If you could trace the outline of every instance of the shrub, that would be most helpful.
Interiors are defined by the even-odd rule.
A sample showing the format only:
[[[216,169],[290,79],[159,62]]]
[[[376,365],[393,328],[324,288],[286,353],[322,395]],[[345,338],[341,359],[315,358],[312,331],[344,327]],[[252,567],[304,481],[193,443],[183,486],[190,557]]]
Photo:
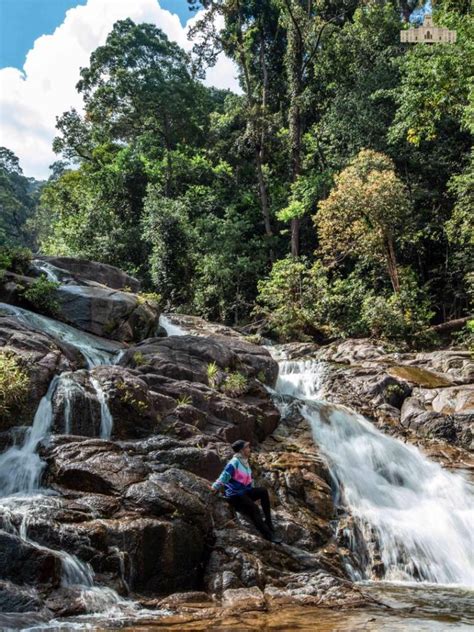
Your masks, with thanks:
[[[461,331],[457,332],[453,335],[453,339],[456,345],[457,344],[465,347],[474,354],[474,319],[468,321]]]
[[[418,286],[413,272],[407,268],[401,272],[401,288],[399,293],[394,293],[389,296],[368,296],[364,301],[362,307],[362,318],[365,322],[372,336],[398,342],[405,341],[414,347],[428,345],[433,342],[433,335],[428,332],[427,328],[434,313],[430,309],[430,302],[424,289]]]
[[[207,373],[208,385],[212,388],[216,388],[217,386],[217,381],[219,368],[215,362],[212,362],[207,365]]]
[[[247,389],[248,385],[248,381],[246,377],[239,372],[232,372],[227,375],[224,383],[222,384],[221,389],[224,393],[232,397],[236,397],[243,394]]]
[[[0,416],[7,414],[13,406],[21,404],[27,397],[30,380],[29,376],[25,369],[21,366],[19,359],[13,354],[4,351],[0,351]]]
[[[31,262],[32,254],[30,250],[26,248],[2,247],[0,250],[0,269],[7,270],[20,274],[24,274],[27,272]]]
[[[159,293],[151,292],[147,293],[141,292],[136,295],[137,297],[138,304],[143,304],[145,303],[152,304],[152,306],[157,307],[160,303],[162,298]]]
[[[146,361],[144,356],[143,353],[138,351],[133,354],[133,360],[136,366],[140,366],[144,364],[145,362]]]
[[[42,275],[37,279],[28,287],[23,290],[22,295],[34,308],[41,312],[55,316],[59,310],[59,304],[55,296],[55,292],[60,285],[58,282],[48,280],[45,275]]]

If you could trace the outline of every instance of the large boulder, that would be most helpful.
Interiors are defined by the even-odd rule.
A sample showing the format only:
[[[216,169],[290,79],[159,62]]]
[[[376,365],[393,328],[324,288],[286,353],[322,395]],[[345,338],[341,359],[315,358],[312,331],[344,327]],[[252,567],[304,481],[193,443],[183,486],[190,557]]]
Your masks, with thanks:
[[[49,269],[53,276],[59,277],[64,276],[62,280],[67,281],[71,279],[84,282],[91,281],[115,289],[122,290],[126,289],[132,292],[138,292],[140,289],[140,282],[135,278],[115,267],[107,264],[81,259],[69,257],[59,257],[43,256],[39,255],[32,263],[33,270],[40,274],[47,273]]]
[[[61,319],[80,329],[104,337],[127,342],[141,340],[154,334],[158,326],[159,313],[155,304],[141,299],[139,295],[116,290],[103,286],[85,286],[66,284],[59,287],[56,292]]]
[[[105,494],[118,495],[131,485],[145,479],[148,473],[148,469],[141,460],[128,455],[114,443],[100,439],[72,440],[72,437],[63,442],[58,438],[57,445],[53,443],[47,455],[48,469],[46,479],[48,483],[78,491]]]
[[[474,373],[474,363],[469,353],[463,350],[450,349],[427,353],[387,353],[384,348],[366,341],[338,343],[315,351],[311,356],[325,363],[325,376],[320,392],[320,398],[345,405],[373,420],[383,431],[417,444],[443,463],[455,467],[457,462],[469,463],[469,456],[461,454],[462,450],[473,450],[474,401],[472,380]]]

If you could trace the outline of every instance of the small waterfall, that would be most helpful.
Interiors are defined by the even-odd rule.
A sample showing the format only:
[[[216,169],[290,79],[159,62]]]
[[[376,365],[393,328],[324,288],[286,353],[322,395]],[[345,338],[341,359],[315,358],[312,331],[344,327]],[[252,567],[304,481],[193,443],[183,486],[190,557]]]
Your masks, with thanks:
[[[46,261],[35,259],[31,261],[32,267],[39,272],[46,275],[47,279],[54,282],[61,282],[61,278],[63,271],[55,266]]]
[[[35,415],[32,426],[28,429],[22,446],[14,445],[0,455],[0,497],[7,496],[18,493],[30,493],[38,489],[42,472],[45,464],[37,453],[38,445],[48,436],[52,422],[52,399],[60,379],[57,375],[51,382],[46,394],[41,400]]]
[[[43,316],[22,308],[3,303],[0,303],[0,316],[12,316],[25,325],[41,332],[51,335],[52,337],[70,344],[75,347],[81,352],[85,359],[89,368],[102,364],[111,364],[115,355],[121,347],[119,344],[107,341],[50,318]]]
[[[113,419],[105,397],[105,394],[99,381],[91,375],[90,377],[90,381],[96,392],[98,401],[100,402],[101,416],[100,437],[104,439],[110,439],[113,426]]]
[[[365,578],[370,578],[374,550],[382,564],[383,579],[398,581],[422,581],[438,583],[474,585],[474,539],[472,533],[474,521],[474,507],[472,491],[462,476],[448,472],[424,456],[417,448],[385,435],[364,418],[344,407],[318,401],[318,391],[324,378],[324,366],[316,361],[286,362],[280,363],[280,373],[276,387],[277,394],[298,398],[301,413],[310,423],[315,441],[328,459],[334,478],[338,481],[341,494],[366,542],[369,560],[367,568],[363,569]]]
[[[164,328],[168,336],[178,336],[187,335],[186,330],[181,327],[177,325],[172,323],[170,319],[165,314],[161,314],[159,318],[159,325]]]

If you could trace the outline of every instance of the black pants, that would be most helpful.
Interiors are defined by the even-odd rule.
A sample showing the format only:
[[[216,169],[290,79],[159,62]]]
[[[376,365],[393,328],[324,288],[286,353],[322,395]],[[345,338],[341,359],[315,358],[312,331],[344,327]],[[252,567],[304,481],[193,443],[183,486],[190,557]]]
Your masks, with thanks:
[[[271,515],[270,502],[268,493],[266,489],[261,487],[255,487],[240,495],[232,496],[227,498],[228,502],[234,507],[236,511],[250,518],[257,528],[265,538],[270,539],[271,535],[271,530],[273,529]],[[261,512],[255,501],[260,500],[265,518],[265,522],[262,518]]]

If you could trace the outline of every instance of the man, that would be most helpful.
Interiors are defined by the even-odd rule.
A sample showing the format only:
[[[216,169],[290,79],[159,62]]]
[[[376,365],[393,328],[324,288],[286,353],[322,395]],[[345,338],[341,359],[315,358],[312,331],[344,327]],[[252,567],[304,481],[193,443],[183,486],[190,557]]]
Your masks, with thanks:
[[[225,491],[225,498],[238,512],[250,518],[262,535],[268,540],[275,543],[281,543],[281,539],[275,535],[272,522],[269,496],[266,488],[253,486],[252,472],[248,462],[248,458],[250,454],[250,443],[243,440],[238,440],[233,443],[234,456],[227,464],[219,477],[212,485],[212,492],[216,495],[223,487]],[[260,510],[255,501],[260,500],[265,518],[263,521]]]

